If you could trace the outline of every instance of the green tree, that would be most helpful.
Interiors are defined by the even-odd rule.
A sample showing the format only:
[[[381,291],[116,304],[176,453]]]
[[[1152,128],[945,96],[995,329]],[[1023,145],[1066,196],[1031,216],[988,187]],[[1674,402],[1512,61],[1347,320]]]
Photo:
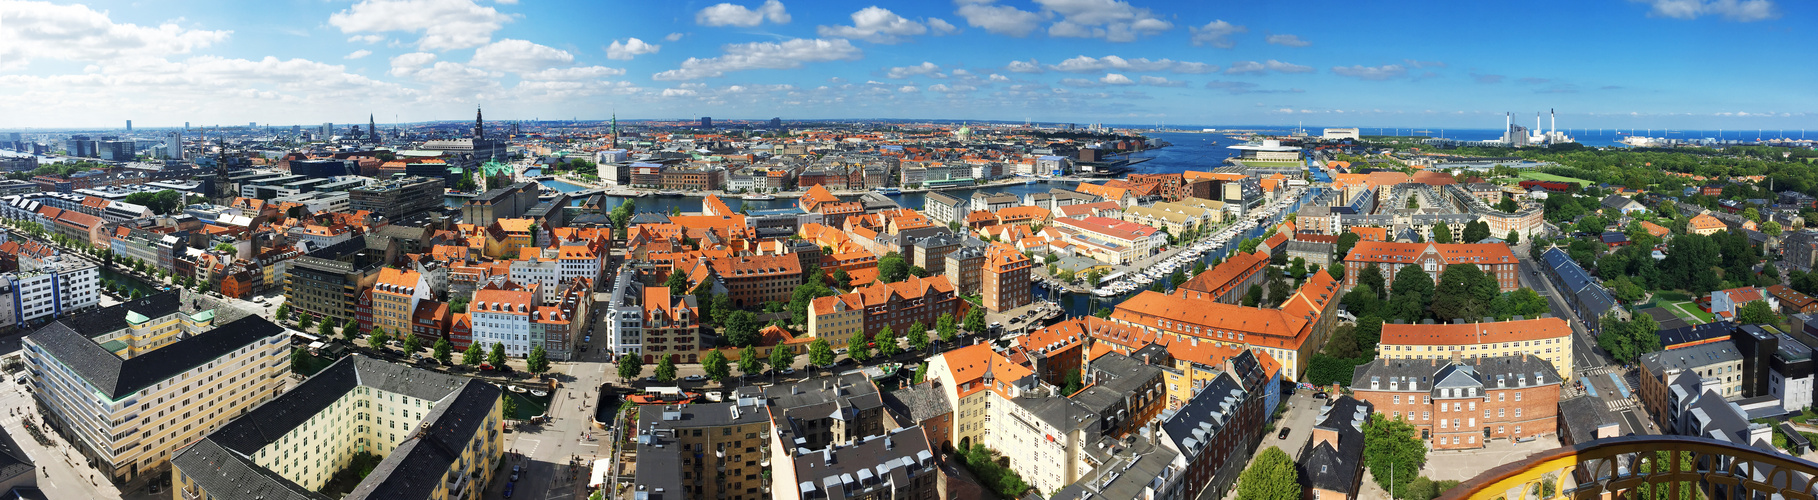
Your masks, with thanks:
[[[819,367],[829,366],[833,364],[836,356],[828,341],[824,338],[818,338],[810,343],[808,352],[810,364]]]
[[[760,338],[759,333],[761,325],[754,312],[743,310],[737,310],[730,314],[726,323],[726,340],[732,345],[738,347],[747,347],[755,345]]]
[[[930,339],[928,335],[927,329],[920,321],[916,321],[912,326],[906,337],[909,348],[918,351],[922,351],[927,350],[930,344]]]
[[[674,355],[661,355],[656,368],[654,374],[658,382],[665,383],[670,383],[675,381],[677,377],[677,368],[673,360]]]
[[[671,272],[663,285],[669,288],[671,297],[679,297],[685,294],[687,290],[688,282],[684,272],[678,269]]]
[[[640,377],[643,369],[642,358],[638,355],[629,353],[621,355],[617,365],[617,373],[621,381],[630,381]],[[478,352],[476,348],[471,347],[468,351],[470,357],[477,361],[478,356],[472,353]],[[474,362],[467,362],[470,366]]]
[[[1757,208],[1753,207],[1749,207],[1743,211],[1742,216],[1746,219],[1759,223],[1761,220],[1760,214]]]
[[[727,325],[730,316],[738,310],[733,304],[732,300],[728,294],[716,294],[710,300],[711,304],[709,308],[709,312],[712,316],[713,324],[723,327]]]
[[[1094,316],[1103,319],[1107,319],[1111,316],[1114,311],[1110,308],[1101,306],[1094,312]]]
[[[1333,332],[1327,340],[1321,352],[1332,357],[1348,359],[1357,357],[1360,353],[1355,337],[1356,327],[1352,325],[1343,325],[1333,328]]]
[[[1770,236],[1779,236],[1783,231],[1782,225],[1779,222],[1770,220],[1766,222],[1760,223],[1760,230],[1761,232]]]
[[[380,351],[384,349],[389,336],[384,328],[375,328],[372,334],[368,336],[367,342],[369,348],[375,351]]]
[[[1400,419],[1389,419],[1379,412],[1370,415],[1364,430],[1365,449],[1364,456],[1365,463],[1378,485],[1387,490],[1402,490],[1414,478],[1425,464],[1427,448],[1412,425]]]
[[[1243,305],[1249,307],[1257,307],[1262,303],[1263,297],[1263,287],[1259,284],[1251,284],[1243,300]]]
[[[421,341],[416,335],[409,333],[401,333],[402,337],[403,337],[402,344],[403,349],[406,354],[415,354],[421,349]]]
[[[1450,229],[1446,224],[1442,222],[1434,225],[1432,229],[1433,243],[1448,244],[1453,243],[1453,235]]]
[[[306,313],[301,315],[298,325],[300,329],[307,330],[314,325],[314,316]]]
[[[452,359],[452,353],[453,345],[446,339],[440,339],[433,345],[433,357],[439,362],[444,365],[449,365]]]
[[[1508,245],[1514,246],[1519,244],[1520,240],[1520,233],[1512,228],[1505,236],[1504,238]]]
[[[1743,305],[1737,313],[1738,320],[1743,324],[1771,324],[1778,323],[1778,316],[1766,301],[1756,300]]]
[[[769,359],[769,363],[772,368],[779,371],[792,368],[796,359],[796,355],[792,348],[778,344],[771,349]]]
[[[548,371],[550,367],[550,363],[545,348],[541,345],[537,345],[531,351],[526,359],[527,370],[532,373],[537,374],[541,374]]]
[[[502,410],[503,417],[508,420],[514,420],[518,418],[519,408],[516,398],[508,395],[503,399]]]
[[[983,308],[973,307],[967,314],[963,322],[963,329],[969,333],[974,334],[985,333],[986,325],[984,320],[985,316]]]
[[[910,273],[909,265],[904,257],[897,252],[892,251],[886,254],[878,260],[878,279],[883,282],[888,283],[900,282],[906,280]]]
[[[714,349],[709,351],[702,360],[701,365],[706,377],[718,383],[723,383],[730,375],[730,367],[727,359],[720,349]]]
[[[1354,338],[1360,354],[1368,354],[1375,351],[1381,338],[1383,319],[1372,314],[1364,316],[1358,319],[1356,328],[1354,332]]]
[[[1488,223],[1484,221],[1474,221],[1467,224],[1463,232],[1463,239],[1465,243],[1474,243],[1490,238],[1490,229]]]
[[[748,377],[761,374],[764,368],[764,359],[760,357],[755,346],[750,346],[740,349],[740,357],[737,364],[741,374]]]
[[[306,369],[309,356],[306,350],[301,348],[294,348],[291,357],[291,371],[301,376]]]
[[[1411,323],[1424,318],[1428,305],[1433,301],[1435,285],[1430,275],[1414,267],[1406,267],[1397,273],[1392,286],[1390,298],[1387,309],[1391,312],[1393,317],[1405,320]]]
[[[866,334],[861,331],[852,335],[848,342],[847,354],[849,358],[862,363],[870,359],[871,355],[869,343],[870,341]]]
[[[495,342],[488,353],[487,358],[488,363],[496,369],[500,369],[506,364],[507,358],[503,345],[499,342]]]
[[[899,340],[895,335],[894,330],[888,324],[878,331],[873,340],[877,344],[878,356],[885,358],[891,357],[901,352]]]
[[[470,344],[468,348],[464,349],[461,364],[468,367],[472,367],[481,363],[483,359],[484,348],[478,344]]]
[[[1474,264],[1464,263],[1449,266],[1441,273],[1440,281],[1435,290],[1431,307],[1434,316],[1441,320],[1462,319],[1475,321],[1488,314],[1491,301],[1495,299],[1499,291],[1499,286],[1494,275],[1484,273]]]
[[[325,320],[318,325],[318,335],[324,339],[330,339],[334,337],[335,331],[333,322]]]
[[[1296,465],[1288,455],[1277,447],[1271,446],[1255,458],[1249,466],[1240,475],[1238,487],[1238,497],[1248,500],[1298,500],[1302,497],[1296,469]]]
[[[957,331],[956,321],[952,313],[942,313],[937,319],[936,329],[942,342],[951,342],[956,337]]]
[[[1367,285],[1358,284],[1340,298],[1340,303],[1346,310],[1351,312],[1355,315],[1377,310],[1381,302],[1376,292]]]
[[[1377,297],[1380,301],[1388,297],[1387,282],[1381,268],[1376,264],[1372,263],[1359,272],[1357,282],[1359,286],[1366,286],[1377,293]]]
[[[286,303],[279,306],[275,312],[275,317],[279,322],[283,322],[289,319],[291,309],[289,303]]]

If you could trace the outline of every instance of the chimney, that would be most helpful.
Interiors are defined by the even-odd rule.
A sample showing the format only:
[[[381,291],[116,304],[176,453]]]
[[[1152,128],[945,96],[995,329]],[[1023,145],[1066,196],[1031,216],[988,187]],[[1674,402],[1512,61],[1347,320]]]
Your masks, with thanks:
[[[1461,363],[1462,351],[1455,350],[1450,352],[1451,356],[1450,362],[1453,364],[1457,364]]]

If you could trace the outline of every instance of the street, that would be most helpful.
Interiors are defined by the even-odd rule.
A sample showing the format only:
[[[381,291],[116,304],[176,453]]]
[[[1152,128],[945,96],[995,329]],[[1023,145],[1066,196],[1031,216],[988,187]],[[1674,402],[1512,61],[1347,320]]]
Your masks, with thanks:
[[[83,460],[81,454],[71,450],[64,438],[49,430],[43,430],[51,446],[41,445],[24,426],[23,420],[28,417],[41,424],[44,419],[36,414],[36,406],[28,392],[7,377],[0,384],[0,405],[9,411],[0,420],[6,431],[36,466],[37,485],[48,498],[123,499],[121,491]],[[155,498],[142,488],[123,498]],[[155,497],[170,498],[168,492]]]
[[[1622,428],[1621,434],[1647,434],[1652,433],[1645,422],[1649,421],[1635,393],[1637,381],[1632,371],[1611,363],[1596,346],[1596,340],[1572,310],[1566,299],[1547,276],[1544,266],[1529,259],[1519,259],[1520,279],[1523,286],[1534,290],[1547,299],[1553,316],[1566,320],[1572,326],[1575,374],[1573,380],[1584,383],[1586,387],[1582,393],[1600,400],[1600,408],[1606,421],[1619,423]],[[1576,389],[1566,386],[1567,395],[1579,394]]]

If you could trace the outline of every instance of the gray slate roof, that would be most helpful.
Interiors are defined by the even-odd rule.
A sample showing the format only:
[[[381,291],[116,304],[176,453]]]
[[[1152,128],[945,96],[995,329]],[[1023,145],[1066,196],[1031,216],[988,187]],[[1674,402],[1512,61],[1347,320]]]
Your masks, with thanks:
[[[182,340],[174,344],[124,360],[99,345],[87,335],[106,332],[80,332],[72,327],[67,320],[60,320],[28,335],[33,342],[42,347],[47,354],[66,366],[109,398],[116,400],[223,356],[248,345],[282,333],[283,328],[259,316],[249,316],[218,326],[212,330]]]

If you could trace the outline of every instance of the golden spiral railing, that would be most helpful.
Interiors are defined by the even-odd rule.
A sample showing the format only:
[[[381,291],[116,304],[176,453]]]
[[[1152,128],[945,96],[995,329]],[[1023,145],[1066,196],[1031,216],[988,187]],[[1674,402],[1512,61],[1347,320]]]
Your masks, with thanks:
[[[1818,500],[1813,491],[1818,488],[1818,463],[1776,452],[1703,437],[1661,435],[1608,438],[1542,452],[1524,460],[1496,467],[1442,494],[1441,500],[1546,500],[1553,499],[1594,500],[1636,500],[1757,499]]]

